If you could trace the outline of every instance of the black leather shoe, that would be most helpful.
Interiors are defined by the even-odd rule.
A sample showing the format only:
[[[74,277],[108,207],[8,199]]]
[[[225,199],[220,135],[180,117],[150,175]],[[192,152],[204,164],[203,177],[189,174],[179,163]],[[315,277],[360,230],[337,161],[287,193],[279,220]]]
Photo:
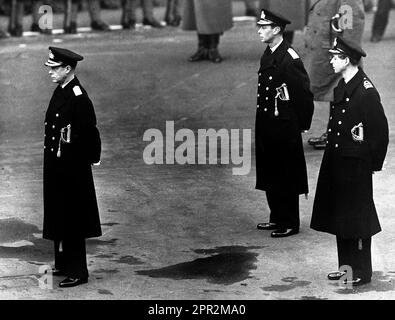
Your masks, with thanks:
[[[11,36],[17,37],[21,37],[23,34],[23,29],[22,25],[16,25],[15,28],[11,29],[9,29],[9,32]]]
[[[51,273],[54,276],[65,276],[65,273],[61,270],[54,268],[52,268]],[[48,270],[45,270],[46,275],[48,272]]]
[[[144,18],[142,23],[144,24],[142,25],[147,25],[151,26],[155,28],[163,28],[164,26],[158,21],[154,19],[150,19]]]
[[[215,63],[219,63],[222,62],[223,59],[219,53],[218,49],[214,48],[215,49],[209,49],[208,52],[208,59],[213,62]]]
[[[354,278],[354,279],[350,281],[344,280],[343,283],[345,285],[359,286],[371,282],[371,279]]]
[[[59,287],[63,288],[70,287],[78,286],[78,285],[87,283],[88,282],[88,278],[76,278],[68,277],[59,283]]]
[[[208,58],[208,50],[205,48],[201,47],[190,57],[188,59],[189,62],[194,62],[198,61],[207,60]]]
[[[298,228],[279,228],[271,233],[271,237],[275,238],[286,237],[296,234],[300,231],[299,230]]]
[[[329,280],[338,280],[343,276],[347,273],[346,272],[336,271],[332,272],[330,272],[327,276]]]
[[[266,223],[261,223],[257,224],[257,229],[264,230],[277,230],[278,228],[277,224],[268,222]]]
[[[93,21],[92,20],[91,25],[92,30],[103,31],[110,31],[110,29],[108,25],[101,21]]]
[[[128,21],[122,22],[121,24],[123,29],[135,29],[136,22],[134,20],[130,20]]]

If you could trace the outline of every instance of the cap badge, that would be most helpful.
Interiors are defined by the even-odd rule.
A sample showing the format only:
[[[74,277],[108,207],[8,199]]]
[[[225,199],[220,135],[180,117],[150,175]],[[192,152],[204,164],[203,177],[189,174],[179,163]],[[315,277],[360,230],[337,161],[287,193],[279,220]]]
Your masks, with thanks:
[[[265,20],[266,15],[265,14],[263,10],[262,9],[261,16],[260,18],[264,20]]]
[[[333,46],[336,47],[337,45],[337,38],[335,38],[333,42]]]
[[[53,51],[49,51],[49,57],[50,59],[54,59],[55,57],[53,53],[51,52]]]

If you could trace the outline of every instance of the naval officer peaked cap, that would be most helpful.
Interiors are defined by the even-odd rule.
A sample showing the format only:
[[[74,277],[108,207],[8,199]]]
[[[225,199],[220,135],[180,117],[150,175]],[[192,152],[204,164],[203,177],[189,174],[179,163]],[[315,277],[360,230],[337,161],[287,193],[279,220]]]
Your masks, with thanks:
[[[257,22],[258,27],[259,26],[272,25],[274,24],[281,27],[285,27],[286,25],[291,23],[289,20],[277,13],[275,13],[266,9],[262,9],[261,12],[260,18]]]
[[[45,65],[51,67],[55,67],[63,65],[69,65],[74,66],[78,63],[76,62],[83,60],[82,56],[70,50],[62,48],[54,47],[49,46],[49,57],[47,61],[46,60]]]
[[[341,54],[349,57],[358,61],[362,58],[360,57],[366,57],[366,54],[361,47],[357,44],[349,40],[346,40],[340,37],[338,37],[334,39],[332,48],[328,51],[334,54]]]

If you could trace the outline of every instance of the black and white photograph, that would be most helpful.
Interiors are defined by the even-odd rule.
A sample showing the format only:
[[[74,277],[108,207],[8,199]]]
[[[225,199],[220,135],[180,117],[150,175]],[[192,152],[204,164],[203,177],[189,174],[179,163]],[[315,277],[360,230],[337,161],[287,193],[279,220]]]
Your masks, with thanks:
[[[139,319],[227,318],[252,319],[252,308],[264,313],[265,301],[349,300],[395,300],[395,150],[392,143],[395,114],[395,0],[0,0],[0,300],[81,301],[128,301],[141,302]]]

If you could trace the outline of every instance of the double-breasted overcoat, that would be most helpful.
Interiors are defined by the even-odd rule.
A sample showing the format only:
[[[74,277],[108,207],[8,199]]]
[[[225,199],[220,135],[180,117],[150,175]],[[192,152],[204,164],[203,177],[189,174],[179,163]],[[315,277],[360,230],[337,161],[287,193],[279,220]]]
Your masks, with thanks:
[[[93,105],[86,92],[76,77],[63,88],[59,85],[55,90],[49,104],[45,118],[44,163],[44,212],[43,235],[44,239],[59,240],[74,238],[87,238],[101,236],[100,220],[93,178],[89,151],[92,143],[91,138],[91,133],[96,127],[96,118]],[[60,143],[60,130],[71,124],[71,131],[70,143]]]
[[[377,90],[361,69],[346,85],[342,78],[334,91],[334,100],[331,104],[330,117],[328,128],[328,142],[324,153],[317,184],[311,223],[311,228],[336,235],[344,239],[365,239],[377,233],[381,230],[373,199],[372,184],[372,171],[381,171],[387,150],[388,142],[388,123]],[[364,126],[359,134],[364,137],[362,142],[354,141],[351,130],[360,124]]]
[[[334,73],[332,67],[329,62],[331,57],[328,49],[332,47],[331,39],[338,34],[330,30],[330,19],[336,14],[340,12],[344,15],[339,21],[339,25],[344,30],[341,35],[346,40],[351,40],[361,45],[361,41],[364,28],[364,9],[362,0],[311,0],[309,9],[308,22],[305,32],[305,47],[301,53],[305,60],[306,69],[310,77],[311,83],[311,89],[314,95],[314,100],[319,101],[333,101],[333,90],[340,80],[340,75]]]
[[[262,190],[298,194],[308,193],[308,186],[306,165],[301,134],[303,130],[307,130],[310,128],[314,107],[309,79],[300,57],[284,39],[280,46],[270,55],[268,47],[262,56],[258,76],[258,87],[256,121],[255,125],[256,171],[257,180],[256,188]],[[278,116],[275,115],[275,97],[277,93],[276,89],[284,84],[288,87],[289,97],[288,101],[277,99]]]
[[[232,17],[233,19],[232,8],[232,0],[184,0],[183,8],[182,27],[183,30],[190,31],[194,30],[201,34],[220,34],[232,28],[233,24]]]

